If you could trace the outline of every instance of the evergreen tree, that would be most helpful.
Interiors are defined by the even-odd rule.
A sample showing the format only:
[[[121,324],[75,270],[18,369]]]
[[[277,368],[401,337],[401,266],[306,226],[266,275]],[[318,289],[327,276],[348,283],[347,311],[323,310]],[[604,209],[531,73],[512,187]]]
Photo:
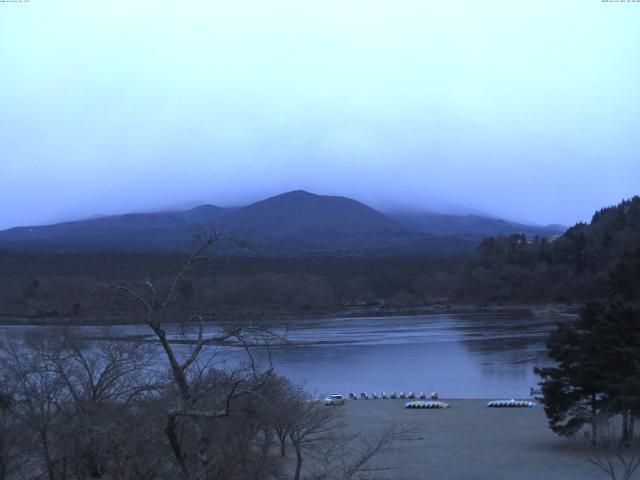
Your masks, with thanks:
[[[620,304],[605,306],[601,304],[590,304],[582,308],[580,318],[576,323],[560,325],[552,334],[547,345],[550,357],[557,362],[557,366],[535,369],[536,373],[541,376],[541,384],[543,395],[543,404],[552,430],[561,435],[571,435],[587,424],[592,425],[592,442],[597,443],[597,425],[599,420],[610,415],[621,415],[623,422],[622,440],[625,444],[631,440],[635,418],[640,417],[640,311]]]
[[[616,264],[611,273],[609,282],[610,290],[610,296],[621,300],[628,303],[640,301],[640,246],[632,253],[628,253],[621,258]]]
[[[544,397],[542,401],[551,429],[560,435],[567,436],[573,435],[586,424],[592,425],[592,442],[597,442],[597,422],[606,409],[605,393],[607,382],[607,371],[603,368],[601,352],[604,346],[593,329],[604,307],[597,304],[591,304],[583,307],[579,321],[572,324],[561,324],[551,335],[547,344],[550,357],[557,362],[557,366],[534,369],[541,378],[540,386]]]
[[[633,435],[633,428],[635,420],[640,414],[640,311],[619,304],[608,307],[602,314],[597,324],[596,333],[606,345],[601,354],[601,359],[607,372],[605,390],[607,401],[607,409],[612,413],[622,415],[623,424],[622,439],[625,444],[629,443]]]

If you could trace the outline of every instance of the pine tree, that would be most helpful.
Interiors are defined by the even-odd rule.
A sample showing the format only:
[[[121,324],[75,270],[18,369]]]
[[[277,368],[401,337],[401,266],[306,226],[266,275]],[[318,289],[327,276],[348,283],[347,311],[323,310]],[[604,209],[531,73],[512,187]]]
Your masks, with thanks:
[[[541,378],[540,384],[543,394],[543,404],[551,429],[560,435],[572,436],[586,424],[591,425],[593,443],[597,441],[598,434],[597,427],[598,421],[606,409],[605,389],[607,384],[606,371],[602,362],[601,352],[604,346],[593,330],[594,325],[602,312],[603,306],[596,304],[590,304],[582,308],[580,320],[573,324],[561,324],[551,335],[547,344],[549,356],[557,362],[557,366],[534,369]]]
[[[627,303],[640,301],[640,246],[632,253],[626,253],[616,264],[611,273],[609,282],[610,292],[610,296],[614,299],[619,299]]]
[[[625,444],[629,443],[633,435],[633,428],[635,420],[640,414],[640,311],[619,304],[609,306],[600,318],[596,332],[606,344],[606,348],[601,352],[602,360],[607,369],[607,379],[605,389],[605,394],[607,398],[607,409],[613,414],[620,414],[623,420],[622,439]]]
[[[623,422],[622,441],[626,444],[631,440],[635,418],[640,417],[640,311],[621,304],[613,304],[606,306],[599,304],[590,304],[582,308],[580,319],[573,324],[560,326],[551,336],[548,343],[549,354],[558,364],[553,367],[536,369],[536,373],[541,376],[541,384],[543,395],[543,404],[552,430],[561,435],[572,435],[586,424],[590,424],[592,428],[592,439],[595,445],[598,436],[597,427],[599,420],[612,415],[621,415]]]

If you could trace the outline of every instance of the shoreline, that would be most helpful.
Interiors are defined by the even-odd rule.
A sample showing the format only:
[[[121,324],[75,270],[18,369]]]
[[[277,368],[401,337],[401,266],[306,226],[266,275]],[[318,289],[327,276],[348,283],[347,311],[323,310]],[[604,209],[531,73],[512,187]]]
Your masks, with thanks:
[[[208,323],[252,322],[265,323],[287,321],[323,319],[385,318],[391,317],[482,314],[521,315],[525,316],[540,317],[565,315],[572,316],[579,314],[579,305],[573,304],[527,304],[505,305],[451,304],[436,304],[431,306],[404,308],[379,308],[355,307],[335,311],[315,312],[273,312],[267,316],[264,312],[238,312],[208,313],[203,314],[203,322]],[[131,315],[114,316],[107,318],[103,316],[97,317],[88,316],[84,317],[64,317],[46,318],[5,313],[0,315],[0,325],[33,326],[115,326],[138,325],[145,323]]]

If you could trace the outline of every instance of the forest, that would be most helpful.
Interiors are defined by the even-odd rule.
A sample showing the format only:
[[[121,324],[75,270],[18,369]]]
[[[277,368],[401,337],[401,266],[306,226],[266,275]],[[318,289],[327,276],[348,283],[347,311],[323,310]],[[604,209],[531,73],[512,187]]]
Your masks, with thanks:
[[[569,229],[560,237],[554,239],[538,238],[528,239],[521,235],[485,238],[477,251],[465,262],[460,272],[455,294],[457,298],[491,303],[514,302],[538,302],[577,303],[605,299],[611,290],[611,282],[615,282],[619,291],[631,292],[640,286],[640,198],[636,196],[615,206],[601,209],[594,214],[590,223],[579,223]]]

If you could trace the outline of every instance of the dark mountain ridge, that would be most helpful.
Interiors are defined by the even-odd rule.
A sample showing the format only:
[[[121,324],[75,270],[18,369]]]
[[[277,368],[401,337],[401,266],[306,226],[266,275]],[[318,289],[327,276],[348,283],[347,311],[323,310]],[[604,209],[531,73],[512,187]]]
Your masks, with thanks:
[[[395,212],[388,215],[402,224],[413,228],[418,231],[438,235],[473,235],[482,237],[496,235],[509,235],[515,233],[522,233],[528,236],[552,237],[563,233],[567,228],[559,225],[538,226],[509,221],[503,219],[473,214],[465,215],[457,215],[426,212]]]
[[[222,208],[211,205],[203,205],[184,211],[123,214],[42,226],[18,227],[0,232],[0,247],[23,250],[89,251],[112,250],[147,252],[186,251],[193,246],[194,227],[218,231],[228,235],[247,237],[259,246],[257,255],[317,255],[322,256],[341,255],[458,255],[471,253],[484,235],[520,232],[531,234],[538,231],[533,227],[476,216],[457,217],[452,215],[442,215],[392,218],[360,202],[346,197],[318,195],[298,190],[268,198],[240,208]]]

